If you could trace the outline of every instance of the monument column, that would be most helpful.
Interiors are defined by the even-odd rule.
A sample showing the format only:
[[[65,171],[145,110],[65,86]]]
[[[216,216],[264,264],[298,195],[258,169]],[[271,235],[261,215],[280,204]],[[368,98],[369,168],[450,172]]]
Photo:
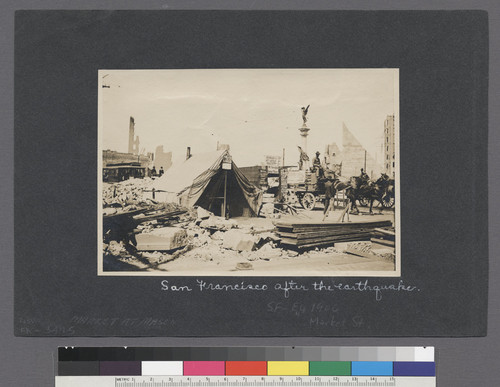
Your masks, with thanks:
[[[309,130],[310,130],[305,123],[304,123],[300,129],[299,127],[300,135],[302,138],[302,147],[305,153],[306,152],[307,154],[307,138]]]
[[[308,133],[310,129],[308,128],[306,123],[307,121],[307,115],[310,104],[306,107],[302,107],[302,116],[303,122],[302,126],[298,129],[302,138],[302,149],[299,149],[301,154],[300,156],[299,167],[302,170],[308,167],[309,163],[309,158],[307,154],[307,139]]]

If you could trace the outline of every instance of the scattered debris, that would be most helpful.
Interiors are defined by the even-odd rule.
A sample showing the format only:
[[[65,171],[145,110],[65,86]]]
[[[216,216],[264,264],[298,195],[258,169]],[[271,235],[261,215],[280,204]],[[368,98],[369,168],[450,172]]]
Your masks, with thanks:
[[[142,257],[147,259],[151,264],[156,265],[160,264],[167,261],[169,256],[168,254],[164,254],[158,251],[153,251],[155,252],[144,252],[142,253]]]
[[[144,196],[144,191],[151,188],[153,180],[149,178],[137,179],[132,178],[118,183],[103,183],[102,199],[104,208],[109,207],[121,207],[121,208],[132,205],[147,206],[157,204],[155,200],[148,198]]]
[[[254,250],[257,241],[257,237],[247,233],[245,233],[240,230],[236,229],[232,229],[224,233],[223,240],[223,247],[229,249],[240,251],[250,251]]]
[[[282,256],[282,251],[280,248],[276,248],[276,246],[271,242],[266,244],[261,248],[257,251],[259,259],[264,260],[270,260],[274,258],[277,258]]]
[[[220,231],[216,231],[215,233],[211,235],[211,238],[216,241],[222,241],[224,237],[224,232]]]
[[[275,209],[274,203],[264,203],[261,208],[259,214],[260,216],[267,217],[271,217],[274,215]]]
[[[116,256],[120,256],[121,253],[126,251],[124,246],[123,242],[119,242],[112,240],[107,246],[107,250],[111,255]]]
[[[236,270],[253,270],[253,267],[251,263],[245,262],[238,262],[236,266]]]
[[[213,215],[208,218],[202,221],[199,224],[200,227],[208,229],[215,231],[219,230],[220,231],[226,231],[238,227],[236,220],[228,220],[222,217],[214,216]]]
[[[137,245],[137,250],[142,251],[165,251],[174,250],[186,246],[188,242],[188,236],[186,230],[174,227],[164,227],[155,229],[149,233],[143,233],[136,235]]]
[[[373,258],[378,256],[372,252],[371,242],[359,242],[357,243],[349,243],[347,248],[345,251],[346,253],[363,257],[368,258]]]
[[[213,215],[212,213],[198,206],[199,207],[196,207],[197,218],[203,220],[203,219],[207,219]]]

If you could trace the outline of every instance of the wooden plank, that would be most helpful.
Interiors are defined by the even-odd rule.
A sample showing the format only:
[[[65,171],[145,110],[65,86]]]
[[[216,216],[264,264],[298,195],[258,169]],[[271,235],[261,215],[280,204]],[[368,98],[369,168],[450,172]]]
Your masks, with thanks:
[[[372,234],[366,233],[359,234],[355,234],[343,235],[333,237],[325,238],[309,239],[299,240],[288,238],[281,238],[281,244],[284,244],[298,246],[315,246],[313,245],[329,242],[329,243],[336,242],[358,241],[361,240],[370,240],[370,235]]]
[[[348,242],[352,242],[361,241],[365,240],[363,239],[349,238],[351,239],[332,241],[319,242],[317,243],[309,244],[297,246],[298,249],[305,249],[317,247],[322,247],[331,246],[335,244],[335,243]]]
[[[143,216],[136,216],[133,218],[136,223],[142,223],[148,221],[166,219],[176,217],[183,214],[187,212],[188,211],[173,211],[175,212],[165,213],[158,213],[153,215]]]
[[[386,221],[366,222],[347,222],[325,223],[314,223],[308,224],[304,223],[290,224],[277,223],[276,226],[279,229],[283,229],[292,230],[293,232],[305,230],[320,229],[328,229],[342,227],[354,228],[359,227],[368,227],[375,228],[392,226],[392,222],[390,220]]]
[[[375,231],[380,232],[380,233],[391,236],[395,236],[395,232],[390,230],[388,230],[381,228],[375,228],[374,232]]]
[[[355,234],[348,234],[336,236],[320,238],[316,238],[297,240],[297,245],[316,243],[316,242],[335,241],[343,240],[353,238],[362,238],[365,240],[370,240],[371,234],[369,233],[357,233]]]
[[[371,242],[381,245],[385,246],[394,247],[395,247],[395,242],[393,241],[376,238],[371,238]]]
[[[374,231],[373,230],[372,235],[375,239],[376,238],[382,239],[390,241],[395,241],[395,236],[388,235],[384,234]]]
[[[108,215],[104,214],[103,217],[105,219],[111,219],[115,217],[118,217],[126,215],[128,216],[132,216],[138,214],[142,212],[148,211],[148,209],[138,209],[125,212],[119,212],[117,207],[117,212]]]
[[[392,224],[391,220],[380,220],[376,221],[371,221],[349,222],[319,222],[321,223],[303,222],[292,223],[284,222],[277,222],[275,226],[292,227],[298,227],[302,226],[306,227],[313,226],[321,226],[326,227],[338,225],[365,225],[388,224]]]
[[[352,230],[346,229],[340,230],[322,231],[306,232],[296,233],[282,232],[278,231],[277,233],[281,236],[289,238],[299,239],[309,239],[315,237],[326,237],[339,235],[343,235],[357,233],[368,233],[372,234],[372,229],[368,228],[362,228],[358,229],[350,229]]]
[[[305,234],[303,235],[318,233],[318,235],[321,235],[321,233],[325,235],[330,234],[334,235],[335,233],[350,232],[356,232],[361,230],[364,231],[371,232],[375,234],[372,228],[342,228],[337,229],[325,230],[320,229],[306,230],[302,230],[295,232],[279,230],[276,230],[277,233],[282,234],[287,234],[296,235],[294,236]]]

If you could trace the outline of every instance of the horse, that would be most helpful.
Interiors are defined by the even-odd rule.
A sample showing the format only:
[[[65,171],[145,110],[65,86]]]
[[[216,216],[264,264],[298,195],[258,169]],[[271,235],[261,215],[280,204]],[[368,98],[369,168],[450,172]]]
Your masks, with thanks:
[[[350,179],[350,187],[345,191],[352,205],[352,213],[359,214],[359,209],[357,208],[356,201],[365,198],[370,202],[369,213],[373,215],[373,204],[374,200],[381,202],[381,199],[386,192],[389,185],[389,180],[387,174],[383,174],[377,181],[373,182],[366,181],[366,180],[359,176],[352,176]]]
[[[395,184],[394,179],[389,178],[388,174],[382,173],[381,178],[378,179],[376,183],[381,187],[381,192],[380,196],[378,200],[384,208],[390,208],[394,205],[395,199]]]

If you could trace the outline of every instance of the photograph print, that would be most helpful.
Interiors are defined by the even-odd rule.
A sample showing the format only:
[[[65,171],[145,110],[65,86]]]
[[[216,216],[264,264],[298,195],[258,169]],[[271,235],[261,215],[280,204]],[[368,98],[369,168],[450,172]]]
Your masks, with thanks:
[[[385,69],[204,69],[180,70],[98,70],[98,275],[217,276],[400,276],[402,262],[400,250],[399,133],[399,70]]]

